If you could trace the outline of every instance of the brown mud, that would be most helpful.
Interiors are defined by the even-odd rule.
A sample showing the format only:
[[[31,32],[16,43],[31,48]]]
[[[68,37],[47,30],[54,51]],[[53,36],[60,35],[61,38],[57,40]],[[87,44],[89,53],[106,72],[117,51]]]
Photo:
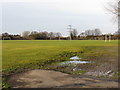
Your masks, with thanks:
[[[12,76],[9,78],[8,82],[11,83],[11,88],[118,88],[118,82],[105,80],[101,80],[85,77],[76,77],[73,75],[60,72],[49,70],[45,70],[35,69],[37,70],[33,70],[22,73],[16,74]]]

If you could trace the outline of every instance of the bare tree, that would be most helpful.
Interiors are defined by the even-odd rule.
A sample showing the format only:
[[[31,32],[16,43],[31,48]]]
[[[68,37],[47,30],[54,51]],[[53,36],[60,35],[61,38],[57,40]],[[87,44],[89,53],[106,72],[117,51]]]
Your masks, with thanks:
[[[108,11],[112,13],[112,14],[116,16],[115,22],[116,21],[118,20],[118,30],[117,31],[120,36],[120,0],[113,0],[115,1],[111,2],[108,3],[109,7],[107,9]]]
[[[48,37],[48,32],[44,31],[46,32],[43,32],[39,33],[41,38],[46,40]]]
[[[74,34],[72,35],[76,37],[78,33],[79,32],[75,29],[73,29],[72,33]]]
[[[120,2],[120,0],[114,0],[113,2],[109,2],[108,5],[107,9],[106,7],[107,11],[108,11],[117,16],[118,16],[118,12],[120,11],[120,6],[119,8]]]
[[[91,30],[86,30],[85,33],[86,36],[90,36],[93,35],[91,36],[100,35],[103,33],[99,30],[101,29],[96,29],[98,28]]]
[[[86,30],[85,32],[85,36],[91,35],[91,30]]]
[[[102,34],[99,28],[98,30],[97,27],[94,31],[94,35],[101,35]]]
[[[38,34],[38,32],[37,31],[33,31],[29,34],[33,35],[34,34]]]
[[[76,39],[77,37],[78,31],[75,29],[73,29],[72,33],[73,39]]]
[[[59,41],[61,36],[62,36],[60,32],[57,32],[56,35],[57,38],[59,38]]]
[[[55,36],[56,35],[52,32],[51,32],[48,34],[50,38],[50,40],[54,38]]]
[[[30,31],[24,31],[22,34],[23,37],[28,37],[30,33]]]

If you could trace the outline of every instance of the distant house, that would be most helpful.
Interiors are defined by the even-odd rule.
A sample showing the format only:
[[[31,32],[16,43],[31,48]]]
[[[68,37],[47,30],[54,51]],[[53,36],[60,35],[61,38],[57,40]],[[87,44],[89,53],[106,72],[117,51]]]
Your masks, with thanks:
[[[85,40],[87,38],[85,37],[81,36],[83,37],[79,37],[78,40]]]
[[[81,32],[79,36],[81,37],[85,37],[86,36],[84,32],[82,32],[82,34]]]

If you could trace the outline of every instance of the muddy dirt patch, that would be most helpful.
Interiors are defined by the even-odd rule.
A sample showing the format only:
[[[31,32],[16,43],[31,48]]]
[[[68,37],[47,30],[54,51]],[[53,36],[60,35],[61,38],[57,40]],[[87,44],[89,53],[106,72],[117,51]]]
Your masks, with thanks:
[[[101,87],[108,88],[106,87],[112,88],[116,88],[118,87],[118,83],[114,81],[96,80],[96,79],[81,77],[75,77],[72,75],[60,72],[47,70],[32,70],[30,71],[26,71],[28,72],[18,74],[11,76],[9,80],[8,81],[10,84],[11,82],[11,87],[14,88],[58,88],[56,87],[63,88],[61,87],[66,88],[72,88],[70,87],[75,88],[97,88]]]

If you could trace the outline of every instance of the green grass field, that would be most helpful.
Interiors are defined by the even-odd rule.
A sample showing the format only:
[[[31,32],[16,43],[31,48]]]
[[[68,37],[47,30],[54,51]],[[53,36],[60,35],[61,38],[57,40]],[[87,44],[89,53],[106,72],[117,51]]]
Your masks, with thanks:
[[[39,64],[39,65],[46,61],[53,60],[57,58],[59,59],[59,54],[63,54],[65,52],[76,52],[83,51],[87,50],[88,51],[86,47],[92,47],[92,49],[97,46],[118,46],[118,41],[116,40],[109,42],[105,42],[102,40],[76,40],[72,41],[66,40],[34,40],[5,40],[7,41],[2,41],[2,58],[3,72],[7,72],[18,69],[18,68],[22,68],[31,67],[37,64]]]
[[[110,56],[110,58],[116,59],[117,55],[116,57],[117,50],[116,49],[111,51],[111,47],[113,49],[112,47],[117,47],[118,45],[118,41],[116,40],[114,40],[110,42],[105,42],[102,40],[65,40],[6,40],[1,42],[0,46],[2,50],[2,55],[0,54],[2,57],[2,67],[3,75],[8,75],[12,72],[16,73],[15,72],[20,69],[22,70],[27,69],[33,69],[40,68],[42,64],[43,67],[45,63],[61,61],[62,60],[69,60],[70,57],[73,56],[77,55],[81,57],[83,57],[89,59],[94,59],[93,55],[94,56],[99,58],[97,59],[102,59],[105,57],[107,57],[104,55]],[[101,58],[102,56],[103,58]],[[102,62],[104,62],[103,60]],[[109,48],[106,48],[107,47]],[[83,54],[80,54],[81,53]],[[107,59],[108,61],[108,58]]]
[[[117,49],[118,43],[117,39],[110,42],[105,42],[102,40],[61,40],[3,40],[5,41],[0,41],[0,51],[2,51],[2,53],[0,53],[0,55],[2,58],[0,58],[0,60],[2,59],[2,71],[3,76],[2,80],[3,82],[2,84],[4,88],[6,88],[10,87],[9,84],[7,84],[6,80],[11,73],[15,73],[22,72],[25,70],[32,69],[41,69],[41,68],[45,69],[46,66],[50,64],[51,65],[53,65],[57,63],[55,62],[67,61],[65,60],[70,60],[69,58],[72,56],[78,56],[84,58],[88,60],[93,60],[95,63],[90,66],[91,65],[80,65],[80,66],[85,68],[85,70],[92,70],[95,68],[97,71],[102,70],[101,65],[105,64],[104,65],[104,70],[109,70],[108,67],[113,68],[113,70],[117,70],[116,67],[117,67],[118,47]],[[54,68],[55,69],[59,71],[63,71],[67,69],[64,68],[60,69]],[[79,72],[75,72],[76,74]],[[50,68],[52,69],[54,67]],[[1,65],[1,61],[0,63]]]

